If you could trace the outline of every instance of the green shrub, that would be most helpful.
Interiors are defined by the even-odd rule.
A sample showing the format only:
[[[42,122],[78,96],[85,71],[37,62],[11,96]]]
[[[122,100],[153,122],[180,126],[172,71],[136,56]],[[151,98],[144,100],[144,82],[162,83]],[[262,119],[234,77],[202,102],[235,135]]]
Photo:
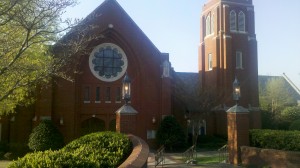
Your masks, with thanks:
[[[300,107],[298,106],[293,106],[291,107],[286,107],[281,113],[283,119],[288,121],[292,121],[300,119]]]
[[[131,152],[132,148],[132,144],[127,136],[122,134],[110,132],[100,132],[86,135],[75,140],[70,143],[63,148],[59,150],[55,151],[49,150],[42,152],[37,152],[29,154],[22,158],[21,158],[9,165],[9,168],[26,167],[34,168],[35,167],[75,167],[92,167],[90,168],[98,167],[96,168],[116,167],[122,163],[128,156]]]
[[[51,149],[54,150],[60,149],[64,144],[63,136],[60,132],[50,120],[42,120],[40,124],[36,127],[33,130],[29,137],[29,141],[28,145],[31,150],[36,151],[43,151]]]
[[[74,155],[81,158],[86,158],[97,165],[97,167],[115,167],[122,163],[127,157],[130,153],[132,149],[132,145],[130,141],[126,135],[116,133],[112,132],[102,132],[96,133],[89,134],[78,139],[70,143],[61,150],[65,152],[70,152]]]
[[[184,133],[180,125],[175,118],[176,117],[170,116],[166,116],[161,122],[157,132],[157,140],[160,145],[164,145],[168,148],[172,150],[173,146],[182,147],[184,146],[186,142],[186,138]]]
[[[66,152],[62,152],[61,150],[57,151],[47,150],[47,151],[31,153],[26,155],[22,158],[20,158],[9,165],[8,168],[16,168],[25,167],[30,168],[41,167],[45,168],[60,167],[96,167],[94,163],[90,162],[84,158],[75,157],[70,153]]]
[[[253,129],[255,130],[250,130],[250,142],[251,146],[262,148],[274,149],[281,150],[296,151],[300,151],[300,131],[291,131],[275,130],[271,130]]]
[[[290,126],[289,129],[290,130],[296,130],[300,131],[300,119],[293,121]]]

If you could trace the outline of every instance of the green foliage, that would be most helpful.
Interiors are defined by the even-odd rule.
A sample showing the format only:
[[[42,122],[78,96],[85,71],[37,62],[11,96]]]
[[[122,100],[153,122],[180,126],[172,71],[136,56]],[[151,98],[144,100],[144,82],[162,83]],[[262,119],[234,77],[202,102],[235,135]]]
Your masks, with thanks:
[[[291,107],[286,107],[281,113],[283,119],[288,121],[292,121],[300,119],[300,107],[298,106],[293,106]]]
[[[20,158],[16,161],[15,161],[8,166],[10,168],[18,168],[23,167],[30,168],[41,167],[45,168],[60,167],[96,167],[94,163],[90,162],[85,158],[74,157],[71,153],[61,151],[61,150],[57,151],[47,150],[48,151],[31,153],[26,155],[22,158]]]
[[[43,151],[51,149],[54,150],[60,149],[64,144],[63,136],[60,132],[50,120],[42,120],[40,124],[36,127],[33,130],[29,137],[29,141],[28,145],[31,150],[36,151]]]
[[[202,149],[212,150],[216,150],[220,148],[226,144],[227,144],[227,138],[218,136],[203,135],[205,136],[199,136],[198,140],[197,147],[198,148],[201,150]]]
[[[31,153],[26,155],[26,156],[15,161],[8,168],[27,167],[33,168],[36,167],[76,167],[82,167],[101,168],[116,167],[122,163],[128,156],[132,150],[132,145],[128,137],[125,135],[113,132],[99,132],[86,135],[75,140],[70,143],[60,150],[56,151],[48,150],[49,151]]]
[[[75,4],[75,0],[13,0],[1,0],[0,5],[0,59],[0,113],[5,114],[13,112],[13,111],[18,104],[27,105],[34,100],[29,99],[37,84],[47,79],[54,72],[53,65],[54,58],[51,55],[49,51],[49,45],[53,44],[58,38],[58,34],[62,32],[65,28],[59,27],[65,22],[61,19],[61,15],[65,10],[66,8]]]
[[[186,141],[185,135],[181,127],[175,118],[176,117],[170,116],[166,116],[161,122],[156,135],[157,136],[157,140],[160,145],[164,145],[168,148],[172,150],[173,146],[181,147],[185,145],[185,141]]]
[[[250,130],[250,142],[251,146],[255,147],[273,149],[281,150],[296,151],[300,151],[300,131],[289,131],[277,130],[273,130],[253,129],[255,130]]]
[[[275,113],[277,114],[270,112],[272,111],[261,110],[262,118],[262,128],[265,129],[288,130],[291,123],[296,120],[300,119],[300,107],[298,106],[288,106],[290,107],[285,107],[281,112]]]
[[[290,130],[296,130],[300,131],[300,119],[293,121],[290,126],[289,129]]]
[[[261,102],[265,102],[261,104],[266,104],[265,106],[261,106],[266,108],[264,110],[275,112],[281,111],[284,107],[293,105],[297,104],[296,99],[291,96],[292,95],[292,91],[290,87],[288,87],[288,83],[286,82],[284,78],[279,77],[275,78],[272,78],[268,80],[264,89],[260,89],[261,93],[260,94]]]

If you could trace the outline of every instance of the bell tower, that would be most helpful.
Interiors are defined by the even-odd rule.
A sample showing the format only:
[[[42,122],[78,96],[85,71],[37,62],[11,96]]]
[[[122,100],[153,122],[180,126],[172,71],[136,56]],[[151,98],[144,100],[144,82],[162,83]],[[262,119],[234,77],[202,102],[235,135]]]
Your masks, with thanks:
[[[250,116],[254,122],[250,123],[251,128],[260,128],[260,113],[258,109],[259,104],[258,91],[258,77],[257,44],[255,30],[254,8],[252,0],[209,0],[203,7],[201,18],[201,20],[199,54],[199,72],[201,80],[201,87],[206,90],[213,90],[219,97],[219,105],[231,106],[235,104],[232,97],[232,84],[236,77],[240,81],[241,97],[239,104],[245,107],[249,108],[251,114],[251,108],[253,112]]]

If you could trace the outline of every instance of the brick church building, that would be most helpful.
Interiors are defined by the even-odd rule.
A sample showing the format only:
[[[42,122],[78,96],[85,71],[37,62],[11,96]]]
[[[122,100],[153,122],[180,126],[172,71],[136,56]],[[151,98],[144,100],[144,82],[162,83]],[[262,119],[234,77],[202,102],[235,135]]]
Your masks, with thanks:
[[[250,127],[255,128],[260,128],[260,113],[258,109],[258,83],[257,60],[257,45],[254,26],[254,8],[251,0],[210,0],[204,5],[201,17],[199,56],[199,73],[180,73],[173,70],[169,61],[169,54],[161,52],[149,39],[118,3],[116,0],[106,0],[81,22],[87,25],[92,25],[97,27],[90,32],[96,38],[87,45],[86,52],[73,54],[76,66],[69,65],[68,75],[75,80],[71,81],[56,77],[47,85],[38,90],[35,104],[29,107],[17,109],[18,113],[7,118],[2,117],[0,128],[0,140],[8,142],[26,142],[30,133],[40,120],[47,119],[52,120],[63,134],[66,142],[90,132],[110,130],[115,132],[116,126],[116,111],[125,104],[122,99],[122,81],[126,72],[131,79],[131,97],[130,105],[137,111],[135,124],[136,128],[133,133],[151,144],[155,141],[155,132],[164,116],[173,115],[184,125],[186,121],[185,114],[192,112],[197,112],[197,104],[186,100],[197,99],[196,90],[213,90],[218,99],[216,104],[201,121],[203,130],[201,134],[216,134],[227,135],[227,125],[226,110],[235,103],[232,99],[232,84],[236,76],[239,80],[241,85],[241,99],[240,104],[250,110]],[[62,40],[75,36],[74,32],[69,32]],[[189,97],[189,99],[181,100],[177,93],[184,94],[180,97]]]

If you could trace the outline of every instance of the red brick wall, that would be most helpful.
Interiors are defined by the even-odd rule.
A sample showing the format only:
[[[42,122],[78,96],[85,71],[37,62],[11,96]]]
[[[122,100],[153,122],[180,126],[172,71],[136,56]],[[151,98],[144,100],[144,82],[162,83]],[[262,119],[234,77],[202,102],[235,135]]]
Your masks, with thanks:
[[[229,158],[229,162],[232,164],[238,164],[241,162],[240,157],[240,146],[245,145],[249,145],[249,114],[247,113],[233,113],[229,112],[227,116],[228,118],[228,146]]]
[[[157,122],[160,122],[162,115],[167,115],[171,114],[171,79],[165,78],[161,78],[162,72],[162,63],[167,59],[152,43],[120,7],[115,1],[106,1],[96,10],[102,17],[97,17],[90,20],[86,20],[86,24],[94,24],[98,26],[97,29],[92,31],[93,35],[104,37],[91,41],[87,49],[87,54],[79,55],[78,62],[78,66],[74,66],[73,63],[69,66],[77,68],[72,70],[79,72],[75,74],[70,73],[75,81],[71,82],[61,79],[56,79],[53,83],[51,94],[41,94],[39,99],[49,99],[51,105],[44,106],[44,108],[40,108],[42,105],[38,102],[37,107],[36,114],[51,111],[51,116],[53,120],[59,127],[65,136],[67,142],[79,136],[80,136],[80,129],[82,121],[95,116],[105,121],[105,125],[107,129],[111,120],[115,119],[115,113],[125,102],[115,102],[115,89],[122,86],[122,81],[123,77],[116,81],[112,82],[104,82],[96,79],[90,71],[88,64],[89,54],[95,46],[104,43],[114,43],[123,49],[128,59],[128,64],[127,73],[131,79],[132,93],[131,106],[139,112],[136,118],[136,130],[134,134],[146,140],[148,129],[157,129],[158,124],[153,125],[152,118],[155,117]],[[85,86],[89,86],[91,91],[90,103],[83,103],[83,91]],[[106,87],[111,87],[111,102],[106,104],[103,97]],[[98,85],[101,89],[101,103],[95,103],[95,90]],[[59,121],[62,116],[64,120],[64,126],[59,126]],[[114,28],[108,28],[108,24],[112,24]],[[50,101],[52,95],[52,102]]]
[[[232,84],[236,75],[241,85],[241,97],[239,104],[247,108],[249,104],[253,107],[259,107],[258,87],[257,44],[254,23],[254,10],[252,1],[246,1],[242,2],[235,0],[229,0],[231,1],[240,3],[232,3],[228,1],[215,0],[211,0],[204,5],[201,18],[200,40],[199,53],[199,70],[202,88],[215,91],[216,95],[220,96],[219,105],[233,106],[235,103],[232,99]],[[243,33],[239,32],[231,32],[229,29],[229,12],[234,9],[237,13],[242,10],[245,14],[246,20],[246,32]],[[260,128],[261,126],[260,110],[256,110],[250,113],[250,124],[251,128]],[[206,23],[206,19],[209,14],[214,16],[214,31],[211,35],[205,36]],[[243,69],[236,69],[236,51],[241,51],[243,54]],[[217,125],[224,125],[219,121],[223,118],[222,115],[216,115],[215,133],[223,132],[221,127]],[[208,70],[208,54],[212,53],[213,61],[213,70]]]
[[[256,148],[254,147],[242,146],[241,149],[241,157],[243,166],[262,167],[283,168],[283,167],[290,168],[298,168],[300,164],[300,152],[282,151],[281,150],[267,149]]]

